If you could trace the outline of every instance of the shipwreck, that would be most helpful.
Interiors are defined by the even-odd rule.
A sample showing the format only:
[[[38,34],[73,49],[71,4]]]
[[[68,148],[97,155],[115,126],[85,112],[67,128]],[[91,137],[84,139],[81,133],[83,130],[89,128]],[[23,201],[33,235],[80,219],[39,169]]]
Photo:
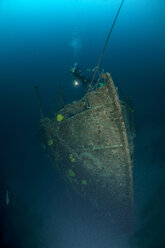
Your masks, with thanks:
[[[133,177],[132,172],[134,147],[133,140],[135,136],[134,130],[131,125],[131,118],[132,112],[126,103],[120,100],[117,89],[115,86],[110,73],[103,73],[103,78],[104,82],[101,86],[87,92],[83,98],[70,104],[68,104],[58,111],[52,119],[44,117],[41,109],[41,117],[39,133],[39,137],[41,145],[60,174],[63,179],[78,193],[90,201],[108,216],[112,222],[117,222],[124,230],[129,229],[132,223],[133,211]],[[36,89],[39,105],[40,103],[37,86]]]

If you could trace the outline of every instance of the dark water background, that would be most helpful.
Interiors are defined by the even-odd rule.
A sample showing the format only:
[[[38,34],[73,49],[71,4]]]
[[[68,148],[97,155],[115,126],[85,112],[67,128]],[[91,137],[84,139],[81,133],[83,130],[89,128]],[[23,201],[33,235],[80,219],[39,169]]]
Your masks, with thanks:
[[[65,104],[79,98],[84,94],[82,88],[75,89],[72,84],[72,78],[69,71],[74,62],[78,62],[82,68],[93,68],[96,64],[109,30],[121,1],[117,0],[72,0],[68,1],[38,0],[0,0],[0,134],[0,230],[0,247],[23,247],[89,248],[106,248],[135,247],[156,248],[165,247],[164,232],[165,226],[165,190],[164,176],[165,170],[165,107],[164,99],[165,89],[165,0],[126,0],[116,24],[102,62],[101,67],[110,72],[114,80],[134,103],[136,127],[134,179],[135,203],[135,230],[131,237],[132,242],[128,242],[129,237],[121,233],[117,227],[112,227],[108,218],[79,197],[69,192],[43,152],[37,139],[37,132],[40,117],[33,85],[39,84],[45,115],[53,117],[53,112],[59,108],[59,84],[63,86]],[[7,189],[10,201],[8,207],[5,201]]]

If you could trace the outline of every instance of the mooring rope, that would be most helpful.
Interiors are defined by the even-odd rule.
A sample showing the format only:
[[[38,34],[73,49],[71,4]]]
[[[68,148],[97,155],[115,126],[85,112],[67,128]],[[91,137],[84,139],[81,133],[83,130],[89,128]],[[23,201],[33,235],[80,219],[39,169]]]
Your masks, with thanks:
[[[93,76],[91,82],[89,86],[89,90],[92,89],[92,85],[95,79],[96,75],[97,71],[98,72],[102,58],[107,45],[109,40],[115,24],[121,9],[124,2],[124,0],[122,0],[122,1],[118,10],[116,14],[115,18],[113,22],[110,30],[106,40],[102,51],[100,56],[96,67],[95,68]]]

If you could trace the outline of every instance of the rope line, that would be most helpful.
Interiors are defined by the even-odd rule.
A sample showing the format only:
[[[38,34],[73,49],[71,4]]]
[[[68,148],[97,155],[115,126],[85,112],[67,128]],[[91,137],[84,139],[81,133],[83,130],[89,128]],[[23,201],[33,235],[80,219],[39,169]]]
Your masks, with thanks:
[[[107,45],[109,40],[115,24],[121,9],[124,2],[124,0],[122,0],[122,1],[118,10],[116,14],[115,18],[113,22],[110,30],[106,40],[102,51],[100,56],[96,67],[94,68],[96,68],[93,75],[91,82],[89,86],[89,89],[93,88],[92,87],[93,82],[95,79],[97,71],[98,72],[102,58]]]

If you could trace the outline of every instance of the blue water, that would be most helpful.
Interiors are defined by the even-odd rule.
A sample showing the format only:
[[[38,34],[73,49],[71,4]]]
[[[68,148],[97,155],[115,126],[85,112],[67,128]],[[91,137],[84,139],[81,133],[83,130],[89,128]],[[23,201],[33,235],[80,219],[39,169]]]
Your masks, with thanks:
[[[59,109],[59,84],[63,87],[65,104],[82,97],[85,89],[73,87],[70,68],[77,61],[82,69],[95,68],[105,41],[121,1],[117,0],[62,0],[58,1],[48,0],[0,0],[0,128],[1,132],[0,141],[0,219],[0,247],[13,247],[22,248],[26,247],[87,248],[122,248],[133,247],[156,248],[165,247],[165,242],[162,231],[165,223],[162,207],[165,203],[163,191],[164,187],[165,157],[164,153],[165,141],[165,105],[164,101],[165,63],[165,2],[161,0],[125,0],[99,68],[110,72],[114,81],[134,103],[136,128],[134,177],[135,211],[135,226],[133,234],[129,236],[121,233],[118,227],[112,227],[109,219],[78,196],[68,190],[43,152],[37,138],[37,130],[39,125],[40,117],[34,90],[34,84],[39,85],[45,116],[53,117],[54,110]],[[9,193],[9,205],[5,203],[7,189]],[[135,233],[139,231],[135,239]]]

